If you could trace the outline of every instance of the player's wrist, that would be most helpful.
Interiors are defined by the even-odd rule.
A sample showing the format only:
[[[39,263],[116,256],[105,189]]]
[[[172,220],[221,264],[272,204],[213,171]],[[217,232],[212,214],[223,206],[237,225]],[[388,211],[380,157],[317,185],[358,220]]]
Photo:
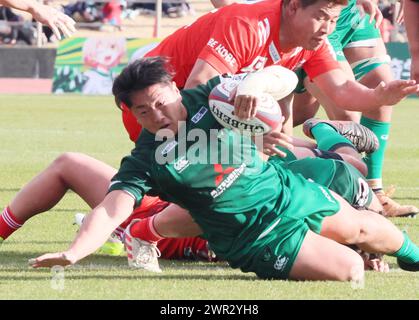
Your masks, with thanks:
[[[73,252],[71,250],[67,250],[69,251],[62,252],[62,257],[68,261],[71,265],[75,264],[79,259],[77,255]]]
[[[373,105],[377,107],[379,107],[385,105],[385,101],[384,103],[385,97],[385,86],[384,82],[381,82],[373,91]]]
[[[26,11],[32,15],[33,16],[35,16],[38,12],[41,5],[41,4],[35,2],[31,2],[31,1],[26,3],[27,7]]]

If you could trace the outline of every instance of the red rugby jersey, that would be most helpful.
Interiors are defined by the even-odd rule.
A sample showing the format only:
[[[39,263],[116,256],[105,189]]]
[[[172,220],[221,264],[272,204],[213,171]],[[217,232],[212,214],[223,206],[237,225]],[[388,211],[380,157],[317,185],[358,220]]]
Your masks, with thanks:
[[[218,10],[214,10],[198,19],[193,23],[179,29],[174,33],[166,38],[155,48],[146,54],[146,56],[165,56],[170,58],[170,63],[176,73],[173,79],[179,88],[183,87],[195,63],[198,58],[204,60],[221,74],[226,73],[236,74],[236,73],[256,71],[264,67],[276,64],[294,70],[302,67],[311,79],[325,72],[339,67],[328,42],[323,43],[317,50],[308,50],[298,47],[289,52],[282,52],[279,40],[280,23],[282,0],[275,1],[264,1],[252,4],[236,4],[224,7]],[[123,121],[132,141],[136,141],[141,129],[128,109],[123,111]]]

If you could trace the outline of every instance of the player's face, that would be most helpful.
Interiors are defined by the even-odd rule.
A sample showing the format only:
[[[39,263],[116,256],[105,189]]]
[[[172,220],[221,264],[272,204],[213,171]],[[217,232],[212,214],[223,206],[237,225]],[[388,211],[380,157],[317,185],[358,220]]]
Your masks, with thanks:
[[[309,50],[314,50],[320,47],[320,46],[326,39],[328,35],[334,31],[342,6],[328,3],[322,0],[314,4],[304,8],[300,6],[296,9],[293,21],[293,34],[298,38],[299,46]]]
[[[181,95],[174,82],[171,83],[158,83],[136,92],[131,95],[131,101],[132,103],[131,110],[139,123],[146,129],[152,133],[158,135],[158,131],[162,129],[167,129],[172,130],[175,135],[178,129],[178,121],[186,121],[187,113],[181,102]]]

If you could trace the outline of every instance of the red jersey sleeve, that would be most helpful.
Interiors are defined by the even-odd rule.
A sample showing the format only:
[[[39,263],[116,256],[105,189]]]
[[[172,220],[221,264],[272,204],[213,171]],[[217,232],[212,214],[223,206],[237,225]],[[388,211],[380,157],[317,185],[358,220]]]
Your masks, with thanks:
[[[308,60],[304,63],[303,68],[311,80],[320,75],[331,70],[340,68],[336,58],[336,57],[332,47],[327,40],[320,46],[320,48],[316,50]]]
[[[131,140],[135,143],[139,136],[142,128],[132,113],[128,108],[124,107],[122,107],[122,118],[124,126],[129,135],[130,140]]]
[[[239,17],[226,17],[219,20],[211,34],[208,42],[197,57],[207,62],[221,74],[226,73],[230,73],[235,74],[244,66],[249,62],[254,54],[254,50],[249,50],[249,48],[257,48],[259,40],[257,30],[250,23]]]

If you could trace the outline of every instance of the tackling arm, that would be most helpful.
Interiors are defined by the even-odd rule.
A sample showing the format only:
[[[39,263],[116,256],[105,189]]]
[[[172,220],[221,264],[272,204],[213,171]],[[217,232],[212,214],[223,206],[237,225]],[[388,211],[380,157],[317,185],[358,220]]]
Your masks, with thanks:
[[[344,72],[339,69],[333,69],[314,78],[313,81],[324,94],[339,108],[346,110],[363,112],[373,110],[385,105],[395,105],[408,95],[417,93],[419,90],[419,86],[415,84],[415,81],[407,80],[398,80],[392,81],[387,84],[381,83],[373,90],[355,81],[348,79]]]
[[[197,59],[197,60],[185,84],[184,89],[188,89],[193,88],[201,84],[204,84],[211,79],[216,76],[221,74],[222,72],[217,71],[217,70],[208,63],[205,61],[201,59]]]
[[[112,232],[131,214],[135,201],[133,197],[126,192],[117,190],[109,193],[105,198],[102,203],[97,206],[85,219],[76,237],[68,250],[63,252],[46,254],[35,259],[30,260],[30,264],[34,267],[50,267],[54,265],[64,265],[73,264],[96,251],[109,237]]]

